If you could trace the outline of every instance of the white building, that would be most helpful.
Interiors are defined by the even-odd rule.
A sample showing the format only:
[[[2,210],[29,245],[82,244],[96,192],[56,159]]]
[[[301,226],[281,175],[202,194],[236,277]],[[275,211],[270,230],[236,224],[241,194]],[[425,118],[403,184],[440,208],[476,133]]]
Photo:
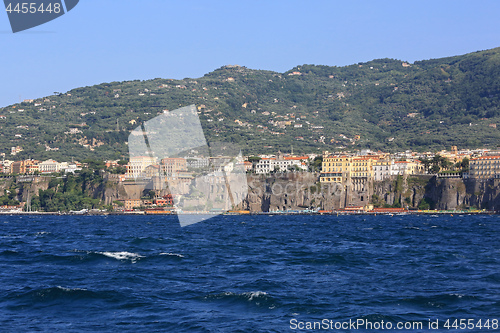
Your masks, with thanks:
[[[60,170],[60,163],[54,160],[50,159],[39,163],[39,172],[42,173],[52,173],[59,172]]]
[[[126,166],[127,170],[126,177],[128,179],[134,179],[145,176],[145,172],[147,167],[153,165],[158,165],[158,161],[156,157],[144,156],[139,156],[135,157],[131,157],[129,162]]]
[[[77,164],[73,163],[65,162],[63,162],[59,164],[59,170],[66,173],[76,173],[74,172],[82,169],[78,167]]]
[[[17,147],[11,147],[11,155],[16,155],[18,153],[23,151],[23,148],[19,146],[15,146]]]
[[[307,170],[307,165],[306,161],[308,160],[308,156],[296,157],[284,157],[280,151],[274,158],[264,158],[260,160],[257,164],[254,171],[258,174],[266,174],[276,170],[280,172],[284,172],[288,171],[291,167],[295,166],[301,170]]]
[[[394,160],[378,160],[380,161],[375,161],[373,164],[374,180],[377,181],[381,181],[395,174],[395,164]]]
[[[0,162],[0,172],[2,173],[6,173],[6,174],[10,173],[11,165],[14,161],[8,160],[2,160],[4,161]]]
[[[423,173],[423,168],[420,163],[412,161],[396,161],[392,159],[386,160],[380,160],[373,163],[374,179],[376,181],[381,181],[391,176],[403,175],[407,175],[418,174]]]
[[[187,158],[187,166],[189,169],[193,169],[206,168],[209,164],[209,160],[208,158],[194,157],[191,157]]]

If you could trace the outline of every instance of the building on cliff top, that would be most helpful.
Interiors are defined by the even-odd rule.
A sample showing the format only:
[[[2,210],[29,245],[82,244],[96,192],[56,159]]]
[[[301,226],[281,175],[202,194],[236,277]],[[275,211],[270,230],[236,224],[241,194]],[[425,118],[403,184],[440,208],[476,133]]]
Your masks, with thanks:
[[[470,178],[477,178],[481,179],[490,178],[494,178],[496,174],[500,174],[500,156],[491,156],[487,155],[482,157],[472,158],[469,163],[470,166],[469,175]]]

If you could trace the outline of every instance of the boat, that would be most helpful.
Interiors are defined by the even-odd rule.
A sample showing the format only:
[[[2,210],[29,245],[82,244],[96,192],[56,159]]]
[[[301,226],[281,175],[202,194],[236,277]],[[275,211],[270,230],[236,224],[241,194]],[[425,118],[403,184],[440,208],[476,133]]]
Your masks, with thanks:
[[[71,210],[70,209],[69,214],[78,215],[84,215],[88,213],[88,209],[81,209],[83,210],[75,211]]]

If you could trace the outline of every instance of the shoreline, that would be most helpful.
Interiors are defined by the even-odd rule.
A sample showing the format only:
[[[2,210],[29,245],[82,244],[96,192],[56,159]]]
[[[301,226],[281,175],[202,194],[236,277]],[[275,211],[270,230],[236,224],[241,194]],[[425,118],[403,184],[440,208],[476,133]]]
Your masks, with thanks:
[[[375,216],[380,215],[395,216],[418,215],[480,215],[498,215],[500,212],[483,210],[481,211],[460,211],[420,211],[386,212],[341,211],[315,212],[308,212],[304,213],[298,212],[250,212],[246,213],[228,212],[217,214],[213,214],[209,212],[197,213],[162,213],[164,214],[155,213],[151,214],[143,211],[135,212],[98,212],[80,213],[58,212],[0,212],[0,216],[6,215],[13,216],[42,216],[46,215],[63,216],[86,216],[131,215],[156,216],[194,215],[217,216],[222,215],[237,216],[260,215],[268,215],[272,216],[277,215],[295,215],[299,216],[320,215],[334,215],[338,216],[351,215],[371,215]]]

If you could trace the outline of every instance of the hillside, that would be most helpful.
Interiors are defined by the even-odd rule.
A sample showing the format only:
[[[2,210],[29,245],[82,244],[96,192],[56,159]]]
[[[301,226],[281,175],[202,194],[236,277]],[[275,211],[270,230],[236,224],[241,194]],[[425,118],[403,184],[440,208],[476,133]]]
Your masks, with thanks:
[[[250,69],[240,66],[224,66],[200,78],[179,80],[165,79],[105,83],[89,87],[76,88],[66,93],[59,93],[29,102],[25,102],[0,109],[0,151],[9,155],[11,146],[20,146],[25,150],[15,158],[64,159],[93,157],[115,159],[127,156],[128,151],[126,143],[130,131],[143,121],[150,119],[165,111],[192,104],[198,107],[200,118],[208,141],[232,141],[244,148],[244,154],[274,152],[280,149],[287,152],[293,144],[294,152],[349,150],[368,148],[392,151],[409,149],[420,150],[449,148],[452,144],[461,147],[497,147],[500,136],[493,124],[500,124],[500,48],[458,56],[410,63],[392,59],[380,59],[343,67],[307,65],[298,66],[284,73]]]

